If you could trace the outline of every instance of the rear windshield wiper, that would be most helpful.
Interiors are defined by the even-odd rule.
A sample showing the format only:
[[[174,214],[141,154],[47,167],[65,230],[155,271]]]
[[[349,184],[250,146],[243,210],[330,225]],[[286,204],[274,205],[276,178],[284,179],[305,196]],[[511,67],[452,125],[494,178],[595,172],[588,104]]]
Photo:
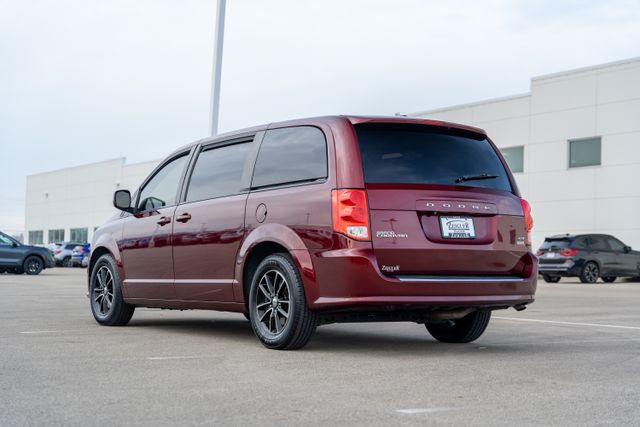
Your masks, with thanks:
[[[464,175],[458,178],[457,178],[455,182],[458,183],[475,180],[483,180],[494,179],[498,177],[497,175],[485,174],[481,174],[477,175]]]

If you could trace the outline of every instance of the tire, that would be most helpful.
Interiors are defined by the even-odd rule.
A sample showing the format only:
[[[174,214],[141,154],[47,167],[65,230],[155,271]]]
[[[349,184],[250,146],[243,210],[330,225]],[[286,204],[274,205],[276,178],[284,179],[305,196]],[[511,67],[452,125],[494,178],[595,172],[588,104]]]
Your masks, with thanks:
[[[599,276],[599,269],[598,265],[594,262],[587,262],[583,267],[580,276],[580,281],[583,283],[596,283]]]
[[[602,280],[607,283],[612,283],[618,278],[615,276],[604,276],[606,277],[602,277]]]
[[[550,283],[557,283],[560,281],[561,277],[559,276],[553,276],[545,274],[542,275],[542,276],[545,282]]]
[[[475,311],[460,319],[451,320],[449,324],[439,323],[425,324],[426,328],[431,335],[440,342],[451,343],[469,343],[479,338],[488,326],[491,316],[491,311]]]
[[[72,267],[71,261],[71,257],[68,256],[63,259],[62,264],[63,267]]]
[[[121,287],[121,283],[115,261],[110,255],[106,254],[98,259],[91,274],[89,294],[90,300],[90,306],[95,320],[100,324],[108,326],[124,326],[129,322],[135,310],[135,306],[125,303],[123,297]]]
[[[38,275],[44,268],[44,262],[40,257],[33,255],[27,257],[23,263],[23,267],[22,268],[27,275]]]
[[[290,350],[302,348],[309,342],[317,326],[317,315],[307,307],[304,288],[298,269],[289,255],[280,253],[268,256],[259,264],[252,278],[249,296],[249,315],[253,331],[265,347],[272,349],[285,350]]]

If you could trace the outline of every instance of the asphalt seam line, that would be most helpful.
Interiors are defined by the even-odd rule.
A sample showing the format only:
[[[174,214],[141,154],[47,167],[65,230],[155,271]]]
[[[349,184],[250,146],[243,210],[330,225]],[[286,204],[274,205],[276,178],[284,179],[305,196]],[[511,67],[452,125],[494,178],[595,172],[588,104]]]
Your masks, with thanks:
[[[635,326],[613,325],[606,324],[588,323],[577,322],[557,321],[536,319],[524,318],[502,317],[494,316],[493,319],[527,322],[542,323],[562,325],[581,326],[591,327],[612,328],[621,329],[636,330],[640,330],[640,327]]]

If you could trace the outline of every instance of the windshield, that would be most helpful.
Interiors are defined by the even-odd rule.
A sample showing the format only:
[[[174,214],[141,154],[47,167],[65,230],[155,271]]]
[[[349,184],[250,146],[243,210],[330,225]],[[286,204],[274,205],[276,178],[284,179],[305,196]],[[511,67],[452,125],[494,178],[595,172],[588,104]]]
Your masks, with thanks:
[[[490,188],[512,192],[512,187],[504,166],[493,147],[485,137],[469,132],[420,125],[402,124],[363,124],[355,126],[361,152],[365,181],[369,183],[436,184]]]

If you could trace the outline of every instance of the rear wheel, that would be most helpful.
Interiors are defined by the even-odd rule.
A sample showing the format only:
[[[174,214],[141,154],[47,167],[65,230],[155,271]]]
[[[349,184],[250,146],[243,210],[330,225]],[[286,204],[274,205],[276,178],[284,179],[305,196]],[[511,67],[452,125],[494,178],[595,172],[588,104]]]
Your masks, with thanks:
[[[545,282],[550,283],[557,283],[560,281],[561,277],[559,276],[552,276],[547,274],[543,274],[542,276]]]
[[[37,256],[32,255],[26,258],[23,264],[23,270],[29,275],[37,275],[43,270],[44,266],[42,259]]]
[[[110,326],[122,326],[127,324],[130,320],[136,307],[124,302],[121,288],[121,284],[115,262],[110,255],[103,255],[98,260],[91,274],[90,291],[89,295],[90,299],[91,309],[95,319],[99,324]]]
[[[580,276],[580,281],[583,283],[596,283],[599,276],[599,269],[598,265],[594,262],[587,262],[583,267]]]
[[[605,276],[607,277],[602,277],[602,280],[607,283],[611,283],[615,281],[618,278],[615,276]]]
[[[489,323],[491,315],[491,311],[476,311],[460,319],[451,320],[441,323],[425,324],[426,328],[433,337],[439,341],[449,343],[468,343],[474,341],[482,335]]]
[[[286,350],[303,348],[308,342],[317,327],[317,315],[307,307],[303,284],[295,264],[288,254],[274,254],[265,258],[258,266],[253,276],[249,296],[249,315],[253,331],[265,347],[272,349],[279,349]]]

